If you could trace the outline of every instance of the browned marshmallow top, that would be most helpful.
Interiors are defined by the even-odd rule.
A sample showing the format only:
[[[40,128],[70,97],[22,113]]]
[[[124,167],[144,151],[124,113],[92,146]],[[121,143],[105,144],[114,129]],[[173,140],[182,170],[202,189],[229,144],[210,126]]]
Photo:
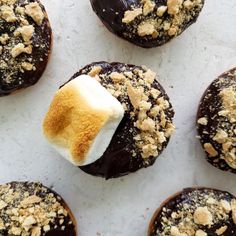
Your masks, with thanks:
[[[106,132],[114,132],[123,116],[123,109],[120,103],[110,95],[104,87],[92,77],[83,75],[62,87],[55,95],[44,120],[43,126],[45,135],[50,142],[67,159],[76,165],[82,165],[93,162],[100,158],[99,154],[97,158],[95,157],[99,152],[101,156],[105,150],[101,150],[101,142],[104,144],[109,137],[105,136],[106,134],[111,136],[113,135]],[[99,134],[103,136],[96,141],[100,143],[95,145],[96,139]],[[103,129],[108,131],[101,133]],[[111,123],[113,124],[111,128]]]

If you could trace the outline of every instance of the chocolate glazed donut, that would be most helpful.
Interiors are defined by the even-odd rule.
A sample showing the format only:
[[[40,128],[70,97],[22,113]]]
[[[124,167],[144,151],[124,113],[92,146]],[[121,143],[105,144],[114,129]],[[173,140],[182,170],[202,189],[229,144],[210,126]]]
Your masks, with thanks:
[[[95,176],[99,176],[108,179],[122,176],[146,167],[153,165],[157,157],[158,156],[153,156],[148,158],[144,160],[139,152],[137,156],[133,157],[132,152],[134,148],[134,135],[130,132],[130,128],[134,128],[134,122],[130,118],[129,112],[125,112],[123,119],[117,129],[107,149],[101,158],[95,162],[86,166],[78,167],[82,170],[87,173]],[[137,69],[144,71],[142,67],[120,63],[97,62],[86,66],[73,76],[70,80],[74,79],[80,75],[84,74],[88,74],[92,67],[100,67],[101,69],[100,74],[103,74],[115,72],[121,72],[125,70],[129,71],[133,71]],[[155,80],[152,86],[160,91],[161,95],[169,102],[169,98],[160,84]],[[171,122],[174,115],[173,109],[170,103],[170,107],[166,110],[166,115]],[[163,151],[169,142],[169,138],[163,143],[161,151],[159,149],[159,154]],[[133,108],[129,100],[128,99],[128,109],[130,112]],[[122,96],[117,99],[122,103]],[[101,84],[104,85],[105,81],[101,80]]]
[[[148,48],[160,46],[166,43],[180,34],[196,21],[201,11],[204,4],[204,0],[192,3],[191,7],[185,3],[178,9],[168,0],[146,0],[142,2],[139,0],[90,0],[93,9],[103,23],[108,29],[110,31],[118,36],[144,48]],[[140,13],[127,22],[123,19],[127,11],[132,11],[135,9],[142,9],[143,13]],[[150,32],[145,32],[143,27],[139,32],[139,26],[146,22],[159,22],[153,24],[155,29]],[[169,29],[166,28],[165,24],[171,25]],[[174,10],[168,9],[167,5],[170,9],[173,6]]]
[[[223,96],[224,89],[228,89],[232,87],[234,91],[230,91],[228,92],[232,92],[231,96],[232,100],[231,102],[231,106],[234,107],[235,101],[234,92],[236,92],[236,68],[234,68],[229,71],[224,73],[211,83],[211,84],[206,90],[201,99],[197,114],[197,128],[201,143],[206,153],[207,157],[207,161],[214,166],[224,171],[228,171],[236,174],[236,161],[232,161],[235,155],[234,148],[235,131],[236,127],[235,121],[231,122],[230,115],[234,115],[234,111],[228,111],[228,115],[220,114],[223,110],[227,110],[223,106],[222,96]],[[229,150],[225,149],[229,147]],[[226,145],[231,143],[231,145]]]
[[[149,225],[148,232],[147,236],[154,236],[171,235],[166,232],[164,234],[165,227],[163,223],[163,217],[166,217],[168,222],[168,219],[172,219],[174,221],[168,226],[171,227],[177,227],[181,219],[177,218],[174,220],[174,214],[181,211],[181,207],[183,204],[187,204],[191,206],[196,210],[197,206],[201,206],[197,200],[201,201],[200,200],[201,196],[204,199],[205,196],[209,203],[213,198],[217,201],[223,201],[229,203],[236,199],[233,195],[225,191],[217,190],[208,188],[198,187],[196,188],[187,188],[182,190],[182,191],[175,194],[169,198],[157,209],[152,218]],[[199,224],[199,228],[195,228],[195,231],[200,231],[199,234],[196,233],[195,235],[203,235],[218,236],[216,235],[232,236],[236,235],[236,222],[233,221],[232,214],[233,214],[230,210],[227,217],[225,217],[229,219],[224,220],[223,218],[210,226],[205,225],[205,226]],[[223,234],[216,233],[218,229],[224,230]]]
[[[8,213],[4,211],[12,208],[22,213],[23,209],[27,212],[27,217],[41,219],[43,222],[48,220],[39,218],[41,217],[45,217],[41,208],[41,203],[46,204],[51,210],[46,214],[50,215],[54,215],[54,219],[47,225],[47,228],[42,226],[36,220],[33,225],[29,224],[29,229],[28,233],[23,235],[31,235],[54,236],[77,236],[76,227],[76,221],[71,211],[65,201],[55,192],[39,183],[27,182],[12,182],[4,185],[0,185],[0,199],[4,202],[12,196],[12,193],[8,193],[9,190],[11,190],[19,197],[13,198],[13,202],[8,202],[5,207],[1,210],[0,215],[4,225],[8,223],[7,229],[0,229],[0,236],[7,236],[12,230],[23,230],[21,232],[22,234],[24,230],[20,228],[20,224],[24,227],[21,221],[16,229],[15,222],[10,220]],[[27,211],[34,208],[36,210],[30,215]],[[26,216],[21,215],[24,219]],[[36,212],[40,212],[38,216]],[[57,207],[58,209],[52,208]],[[55,217],[56,213],[58,215]],[[63,213],[66,211],[66,214]]]
[[[7,61],[12,60],[11,53],[4,49],[4,46],[8,46],[8,43],[12,48],[12,44],[16,45],[20,43],[24,43],[24,41],[20,36],[14,37],[14,32],[21,26],[18,18],[17,22],[8,22],[0,18],[0,35],[7,34],[10,38],[6,45],[0,44],[3,48],[3,51],[0,56],[0,96],[5,96],[10,94],[18,90],[23,89],[36,84],[41,77],[46,68],[50,56],[52,44],[52,32],[49,20],[46,11],[44,7],[39,0],[17,0],[13,7],[22,8],[31,3],[38,3],[44,15],[44,19],[39,26],[29,15],[24,15],[26,21],[28,25],[32,25],[34,28],[34,32],[30,40],[32,45],[32,50],[31,54],[23,53],[17,56],[13,61],[12,66],[5,67],[2,63],[5,59]],[[33,65],[33,69],[23,68],[22,69],[21,62],[25,62],[29,63]],[[16,30],[12,32],[12,26]]]

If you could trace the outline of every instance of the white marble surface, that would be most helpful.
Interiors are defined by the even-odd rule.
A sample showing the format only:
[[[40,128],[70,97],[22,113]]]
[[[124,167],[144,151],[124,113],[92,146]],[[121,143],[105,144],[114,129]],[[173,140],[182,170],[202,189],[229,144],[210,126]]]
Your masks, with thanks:
[[[37,85],[18,94],[0,99],[0,179],[2,183],[14,180],[40,180],[46,185],[51,186],[64,197],[71,207],[77,218],[79,235],[84,236],[145,236],[148,223],[153,212],[165,198],[184,187],[195,185],[214,187],[236,193],[236,175],[220,171],[208,164],[204,159],[204,154],[196,137],[194,121],[199,100],[207,85],[218,75],[236,65],[236,7],[235,0],[206,0],[206,5],[197,23],[179,37],[163,47],[147,50],[136,47],[114,36],[105,29],[92,11],[88,0],[44,0],[52,24],[54,35],[54,47],[51,60],[43,77]],[[168,147],[158,160],[154,166],[123,178],[107,181],[87,175],[63,159],[52,149],[48,146],[42,135],[41,128],[41,122],[53,95],[57,88],[82,66],[97,60],[120,61],[140,65],[145,64],[159,73],[161,82],[169,94],[176,111],[175,122],[177,130]]]

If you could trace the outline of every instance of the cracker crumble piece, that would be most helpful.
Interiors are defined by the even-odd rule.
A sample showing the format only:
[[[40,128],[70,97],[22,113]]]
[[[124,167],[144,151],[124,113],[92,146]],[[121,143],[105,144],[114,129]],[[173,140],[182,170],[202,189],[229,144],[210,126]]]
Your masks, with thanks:
[[[4,209],[8,204],[5,202],[1,200],[0,201],[0,210]]]
[[[126,78],[124,74],[116,72],[112,72],[110,75],[110,77],[113,81],[115,83],[120,83],[124,81],[125,81]]]
[[[207,234],[202,230],[197,230],[195,234],[195,236],[207,236]]]
[[[213,220],[212,214],[210,212],[207,207],[198,207],[194,213],[194,222],[197,224],[206,226],[207,225],[211,225]]]
[[[22,68],[27,71],[35,70],[35,68],[33,64],[27,62],[23,62],[22,64]]]
[[[154,11],[155,5],[155,3],[151,0],[144,0],[140,1],[144,4],[143,7],[143,15],[146,16],[150,13]]]
[[[232,216],[234,224],[236,224],[236,199],[234,199],[231,201],[232,215]]]
[[[14,12],[12,7],[7,5],[2,5],[0,8],[1,13],[1,17],[7,22],[12,23],[16,21],[17,21],[17,19]]]
[[[204,125],[204,126],[208,124],[208,121],[206,117],[201,117],[203,118],[199,118],[197,122],[199,124]]]
[[[236,122],[236,109],[235,111],[236,103],[236,92],[232,86],[231,86],[228,88],[223,89],[220,93],[220,96],[222,100],[222,105],[224,110],[222,110],[222,115],[227,117],[229,118],[231,123],[232,123]]]
[[[181,6],[182,8],[183,0],[167,0],[168,13],[171,15],[177,15],[175,14],[179,13]]]
[[[20,34],[22,37],[24,41],[25,42],[29,42],[31,39],[35,30],[33,26],[31,25],[26,25],[28,26],[24,26],[17,29],[14,33],[15,36],[18,36]]]
[[[230,203],[228,201],[224,200],[220,200],[220,205],[226,213],[230,213],[231,209],[232,211]]]
[[[142,90],[135,89],[131,84],[130,82],[127,82],[127,91],[129,98],[131,102],[131,103],[135,109],[139,108],[139,106],[142,100]]]
[[[39,4],[40,3],[34,2],[32,2],[25,6],[25,12],[28,16],[32,17],[32,18],[35,22],[36,24],[40,26],[42,23],[44,19],[44,17],[45,17],[43,12]]]
[[[171,226],[171,231],[170,229],[171,236],[187,236],[187,234],[183,233],[182,234],[176,226]]]
[[[164,15],[168,8],[167,6],[160,6],[159,8],[158,6],[157,13],[156,11],[157,16],[162,17]]]
[[[102,68],[99,66],[96,66],[92,67],[92,68],[88,74],[89,76],[94,77],[97,75],[99,75],[100,71],[101,73]]]
[[[135,18],[142,14],[143,11],[142,8],[138,8],[133,10],[129,11],[131,10],[126,11],[123,19],[122,20],[123,23],[128,24],[132,22]]]
[[[185,2],[184,0],[184,4],[183,2],[184,7],[188,9],[188,10],[192,8],[194,4],[193,3],[191,0],[186,0]]]
[[[148,35],[152,35],[154,38],[158,36],[158,34],[155,28],[154,22],[148,21],[144,22],[142,22],[138,27],[138,35],[142,37]]]
[[[12,48],[11,53],[12,57],[15,58],[19,56],[20,54],[24,53],[31,54],[32,52],[32,46],[30,46],[24,47],[26,46],[22,43],[20,43],[18,44]]]
[[[210,157],[214,157],[218,155],[218,153],[214,147],[213,147],[211,143],[205,143],[204,146],[205,151],[209,154]]]
[[[10,38],[8,35],[9,34],[4,33],[6,34],[2,34],[0,37],[0,42],[2,45],[6,45],[8,41]]]
[[[223,235],[225,231],[226,231],[228,227],[227,226],[223,226],[221,227],[215,231],[218,236]]]

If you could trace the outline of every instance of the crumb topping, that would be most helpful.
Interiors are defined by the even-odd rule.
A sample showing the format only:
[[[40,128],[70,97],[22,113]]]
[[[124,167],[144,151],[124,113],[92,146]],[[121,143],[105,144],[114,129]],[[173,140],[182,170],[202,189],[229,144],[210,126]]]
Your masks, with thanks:
[[[231,201],[232,215],[232,216],[234,224],[236,224],[236,199],[234,199]]]
[[[67,226],[72,224],[67,211],[61,204],[62,200],[59,196],[57,196],[39,183],[17,183],[13,182],[13,183],[2,185],[0,185],[0,235],[7,235],[42,236],[52,229],[61,228],[63,231]]]
[[[198,207],[195,211],[193,216],[194,218],[194,223],[200,225],[211,225],[212,223],[212,215],[210,211],[209,211],[207,207]]]
[[[197,122],[199,123],[197,124],[206,125],[208,124],[208,121],[206,117],[201,117],[203,118],[199,118]]]
[[[126,11],[125,14],[124,19],[123,17],[122,22],[127,24],[131,22],[138,16],[142,14],[142,8],[137,8],[131,11]]]
[[[45,44],[45,40],[41,38],[41,36],[37,34],[43,21],[46,17],[45,13],[41,5],[37,2],[31,2],[28,0],[23,1],[19,0],[0,0],[0,23],[1,27],[0,42],[0,65],[1,79],[2,85],[17,84],[22,84],[23,82],[22,74],[27,71],[32,71],[32,72],[36,70],[36,60],[43,60],[44,56],[40,57],[39,50],[42,54],[49,45]],[[34,51],[37,51],[36,56],[41,58],[35,58]]]
[[[161,230],[159,226],[157,230],[156,229],[155,235],[162,236],[207,236],[209,230],[213,230],[216,235],[223,235],[228,229],[228,225],[232,224],[233,220],[233,207],[236,201],[236,199],[231,200],[231,197],[230,197],[224,193],[216,193],[210,190],[193,190],[195,191],[187,192],[184,196],[180,198],[180,201],[176,201],[176,205],[174,206],[171,204],[169,209],[167,204],[162,210],[159,219],[162,221],[157,223],[161,226]],[[174,207],[174,210],[171,208]],[[215,227],[217,227],[215,231]]]
[[[210,157],[214,157],[218,155],[218,153],[212,145],[211,143],[205,143],[204,146],[205,151],[209,154]]]
[[[139,5],[133,5],[131,10],[127,10],[124,14],[122,21],[126,26],[127,30],[123,33],[126,37],[131,38],[137,35],[146,39],[155,38],[173,37],[179,35],[184,29],[186,25],[198,15],[201,10],[203,6],[204,2],[203,0],[167,0],[165,4],[157,3],[153,0],[141,0]]]
[[[41,25],[44,18],[44,14],[39,4],[37,3],[39,2],[32,2],[25,6],[25,13],[33,19],[37,25]]]
[[[128,115],[132,121],[133,125],[129,131],[133,136],[134,142],[132,149],[133,157],[135,157],[141,153],[143,160],[148,162],[148,158],[155,157],[162,151],[174,130],[174,126],[172,122],[173,110],[166,95],[158,88],[154,82],[156,79],[156,73],[145,67],[140,68],[136,67],[131,68],[125,66],[118,72],[111,71],[104,73],[101,67],[97,66],[91,66],[91,67],[81,72],[83,73],[92,75],[115,97],[120,101],[124,108],[126,115]]]
[[[227,229],[228,227],[227,226],[223,226],[221,227],[214,232],[218,235],[223,235],[223,234]]]
[[[207,94],[205,99],[212,99],[213,97],[219,101],[209,106],[210,112],[217,113],[212,117],[203,117],[198,120],[198,124],[203,127],[203,131],[209,138],[209,142],[204,144],[205,151],[209,154],[210,157],[219,157],[220,159],[225,161],[225,163],[233,169],[236,169],[236,106],[236,84],[233,79],[236,74],[233,73],[228,75],[230,80],[228,80],[223,77],[218,79],[214,84],[217,89],[217,94],[213,95],[210,91]],[[210,124],[214,123],[214,125]]]

